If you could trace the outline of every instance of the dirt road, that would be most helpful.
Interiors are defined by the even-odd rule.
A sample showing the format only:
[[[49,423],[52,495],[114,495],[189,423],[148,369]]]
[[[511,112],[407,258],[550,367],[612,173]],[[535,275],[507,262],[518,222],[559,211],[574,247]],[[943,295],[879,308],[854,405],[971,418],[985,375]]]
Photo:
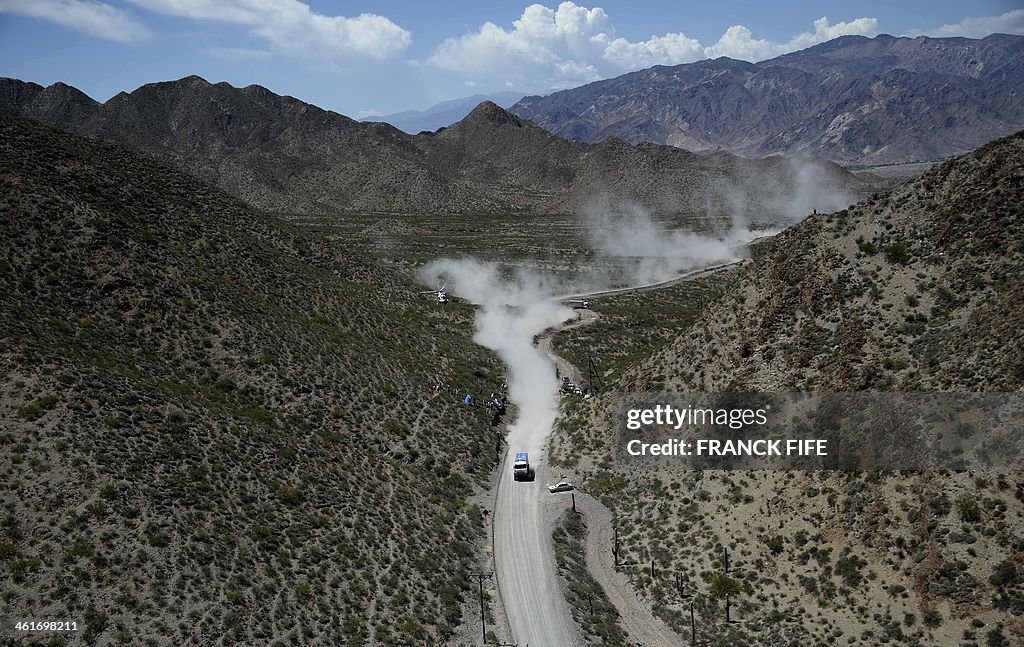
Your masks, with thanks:
[[[545,497],[551,496],[544,485],[550,480],[544,452],[544,444],[550,429],[520,425],[508,434],[509,449],[502,464],[494,512],[494,558],[500,598],[509,624],[512,642],[525,647],[573,647],[581,644],[577,629],[563,595],[554,560],[552,541],[552,529],[545,518]],[[535,474],[534,481],[514,481],[511,467],[511,457],[515,451],[528,451]]]
[[[507,438],[509,449],[503,461],[494,506],[493,542],[498,591],[513,642],[523,647],[576,647],[583,643],[564,597],[553,554],[552,536],[555,513],[566,506],[566,497],[549,495],[545,485],[557,481],[559,476],[550,470],[546,458],[546,441],[553,428],[557,411],[557,380],[553,380],[551,414],[521,411],[519,418],[509,429]],[[588,528],[586,553],[588,568],[604,589],[622,617],[622,624],[633,643],[651,647],[679,645],[682,641],[639,600],[623,574],[615,570],[608,554],[612,529],[610,512],[594,499],[581,495]],[[580,379],[578,369],[552,352],[551,341],[554,334],[572,328],[587,325],[599,317],[592,310],[577,310],[577,316],[537,336],[534,350],[550,365],[551,375],[569,376],[577,385]],[[564,295],[554,300],[561,301],[656,289],[699,278],[738,264],[731,263],[688,273],[668,281],[577,295]],[[514,481],[510,458],[518,451],[527,451],[536,476],[532,482]]]

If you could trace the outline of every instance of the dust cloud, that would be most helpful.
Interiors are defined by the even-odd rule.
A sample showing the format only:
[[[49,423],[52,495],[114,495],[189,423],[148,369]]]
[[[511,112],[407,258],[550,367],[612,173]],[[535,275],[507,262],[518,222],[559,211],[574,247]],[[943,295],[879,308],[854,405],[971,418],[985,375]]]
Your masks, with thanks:
[[[614,207],[605,203],[598,206],[591,205],[582,211],[586,221],[589,245],[595,250],[595,258],[591,263],[589,284],[582,291],[597,291],[603,287],[618,287],[626,285],[645,285],[673,279],[686,272],[706,267],[740,260],[747,256],[746,245],[759,237],[776,233],[774,229],[752,230],[744,218],[736,216],[727,230],[718,234],[704,234],[682,229],[672,229],[654,220],[650,212],[635,204],[625,204]]]
[[[569,281],[523,268],[507,269],[496,263],[470,258],[437,260],[421,268],[420,279],[427,285],[447,285],[452,293],[477,305],[475,342],[496,352],[508,368],[508,398],[518,408],[519,416],[509,430],[509,439],[519,449],[538,452],[558,415],[558,402],[554,395],[559,385],[553,359],[532,344],[535,336],[573,317],[574,311],[554,299],[555,295],[596,291],[614,286],[609,282],[632,285],[645,284],[677,278],[681,272],[739,259],[742,254],[742,246],[757,235],[743,227],[719,237],[669,230],[657,223],[642,208],[631,206],[618,211],[606,210],[586,214],[591,243],[599,256],[614,259],[613,269],[591,267],[584,277]]]
[[[799,158],[787,158],[791,173],[791,184],[776,193],[772,207],[786,216],[786,225],[793,224],[804,218],[814,210],[824,213],[828,213],[845,209],[856,201],[856,196],[844,188],[838,175],[829,171],[829,167],[819,160]]]
[[[523,269],[506,274],[498,264],[471,259],[445,259],[430,263],[421,269],[420,278],[429,284],[448,284],[455,294],[477,305],[475,342],[496,352],[508,368],[508,398],[519,410],[519,417],[509,429],[510,438],[516,437],[519,449],[538,453],[559,412],[555,395],[558,384],[553,362],[548,355],[533,345],[534,336],[572,317],[573,310],[549,298],[558,291],[558,284],[543,275]]]
[[[655,219],[647,209],[631,203],[614,204],[600,197],[581,210],[580,216],[593,257],[569,279],[521,267],[513,269],[471,258],[437,260],[422,267],[419,278],[428,286],[446,284],[452,293],[477,305],[475,341],[496,352],[508,368],[508,399],[519,408],[519,417],[509,429],[509,441],[519,449],[539,451],[556,418],[558,381],[552,358],[532,344],[535,336],[573,317],[573,311],[557,301],[571,294],[579,295],[626,286],[644,286],[675,279],[687,272],[737,261],[748,255],[747,246],[752,240],[777,233],[781,228],[807,216],[812,209],[831,210],[848,206],[854,197],[833,190],[819,165],[790,160],[791,171],[785,184],[772,185],[730,182],[707,188],[708,212],[723,214],[706,233],[675,227]],[[762,212],[768,203],[776,224],[751,226],[750,214]]]

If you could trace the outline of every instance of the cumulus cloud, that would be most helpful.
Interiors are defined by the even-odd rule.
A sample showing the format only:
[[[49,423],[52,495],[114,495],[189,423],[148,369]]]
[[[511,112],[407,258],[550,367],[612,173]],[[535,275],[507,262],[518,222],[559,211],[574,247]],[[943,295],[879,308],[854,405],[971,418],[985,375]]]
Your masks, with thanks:
[[[509,29],[487,21],[475,32],[445,40],[428,59],[429,64],[463,76],[541,89],[555,89],[572,86],[655,65],[675,65],[711,57],[726,56],[756,61],[810,46],[843,35],[852,34],[872,36],[877,32],[877,20],[871,17],[832,24],[825,16],[813,22],[814,30],[799,34],[784,43],[755,38],[749,29],[741,25],[731,26],[714,45],[706,46],[681,31],[652,36],[645,40],[632,41],[618,35],[609,15],[600,7],[588,8],[566,1],[553,9],[540,4],[529,5]]]
[[[877,19],[865,17],[850,21],[831,24],[826,16],[813,21],[814,31],[804,32],[783,43],[772,42],[767,40],[754,38],[752,32],[743,25],[730,26],[715,45],[705,48],[704,52],[707,57],[712,58],[723,56],[756,62],[809,47],[845,35],[857,35],[871,37],[877,34]]]
[[[429,64],[467,76],[488,77],[500,72],[507,82],[525,84],[540,79],[548,88],[568,87],[600,79],[609,73],[617,73],[657,64],[674,64],[696,60],[702,56],[699,42],[681,33],[670,33],[637,42],[618,37],[607,13],[600,7],[588,8],[564,1],[555,9],[538,4],[529,5],[509,30],[487,21],[475,32],[459,37],[446,39],[429,59]]]
[[[105,3],[88,0],[0,0],[0,13],[12,13],[53,22],[96,37],[117,42],[129,43],[144,39],[149,33],[143,25],[125,11]]]
[[[969,17],[956,24],[948,24],[929,30],[912,29],[907,35],[912,36],[951,37],[956,36],[974,38],[982,38],[994,33],[1019,34],[1024,34],[1024,9],[1015,9],[998,16],[986,17]]]
[[[267,0],[260,2],[253,0],[129,0],[135,4],[153,12],[196,20],[210,20],[249,26],[254,34],[266,40],[273,50],[289,54],[319,56],[332,55],[356,55],[370,58],[385,59],[398,57],[410,46],[412,34],[384,16],[366,13],[354,17],[330,16],[316,13],[306,4],[297,0]]]
[[[501,69],[516,82],[532,78],[542,78],[548,87],[557,87],[591,81],[601,77],[593,62],[603,49],[602,41],[610,36],[612,29],[608,16],[602,8],[588,9],[565,1],[556,10],[537,4],[528,6],[509,31],[491,22],[485,22],[477,31],[461,37],[445,39],[428,61],[437,67],[469,76],[488,76]]]
[[[604,59],[624,69],[638,69],[660,64],[677,64],[697,60],[703,57],[703,49],[698,40],[688,37],[682,33],[669,33],[662,36],[653,36],[646,41],[632,42],[620,37],[611,41],[602,54]]]

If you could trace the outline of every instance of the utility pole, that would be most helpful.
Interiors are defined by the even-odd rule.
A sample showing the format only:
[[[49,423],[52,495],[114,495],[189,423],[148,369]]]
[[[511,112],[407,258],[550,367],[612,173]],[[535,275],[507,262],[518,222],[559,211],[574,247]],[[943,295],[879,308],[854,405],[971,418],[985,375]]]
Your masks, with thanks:
[[[730,616],[730,596],[727,594],[725,597],[725,602],[726,622],[728,625],[731,621]],[[730,572],[729,565],[729,556],[727,547],[723,547],[724,555],[724,573],[727,574]]]
[[[572,509],[574,513],[578,511],[576,509],[575,494],[571,493],[572,501]]]
[[[493,575],[493,571],[484,571],[486,572],[474,573],[470,573],[470,577],[476,578],[479,586],[479,596],[480,610],[482,629],[482,641],[486,644],[486,626],[484,600],[483,587],[483,583],[484,579],[488,579]]]
[[[613,526],[614,536],[614,542],[612,551],[613,553],[614,563],[615,567],[619,565],[619,552],[618,533],[617,528]]]
[[[591,392],[596,394],[600,381],[600,376],[596,369],[596,367],[592,355],[588,352],[588,379]]]
[[[695,622],[694,603],[691,599],[690,606],[691,634],[691,643],[696,646],[697,640]]]

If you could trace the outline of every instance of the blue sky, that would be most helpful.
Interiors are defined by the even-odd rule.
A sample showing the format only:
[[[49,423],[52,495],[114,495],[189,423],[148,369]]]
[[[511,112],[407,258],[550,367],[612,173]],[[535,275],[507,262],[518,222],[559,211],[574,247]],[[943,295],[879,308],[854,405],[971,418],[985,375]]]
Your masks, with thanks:
[[[149,82],[197,74],[213,82],[224,80],[239,86],[254,83],[354,117],[426,107],[444,99],[503,90],[542,94],[657,64],[676,64],[722,55],[757,61],[845,34],[877,34],[981,37],[993,32],[1024,33],[1024,12],[1018,1],[787,2],[762,3],[601,0],[530,5],[526,2],[331,2],[301,0],[0,0],[0,74],[45,84],[63,80],[100,100]]]

